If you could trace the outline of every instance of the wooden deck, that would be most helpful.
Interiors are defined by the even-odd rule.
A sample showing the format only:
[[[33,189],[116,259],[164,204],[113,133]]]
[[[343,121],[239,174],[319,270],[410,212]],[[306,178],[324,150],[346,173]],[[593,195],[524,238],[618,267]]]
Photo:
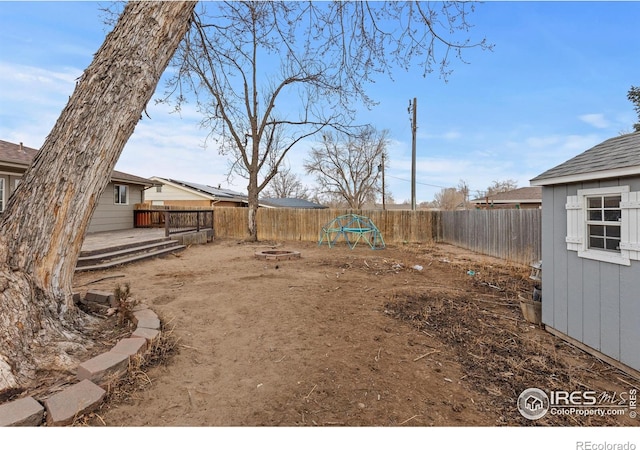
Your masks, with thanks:
[[[104,232],[90,233],[86,235],[82,248],[82,252],[93,252],[112,248],[123,247],[135,244],[143,244],[147,242],[156,241],[161,239],[165,239],[165,228],[137,228],[133,229]]]

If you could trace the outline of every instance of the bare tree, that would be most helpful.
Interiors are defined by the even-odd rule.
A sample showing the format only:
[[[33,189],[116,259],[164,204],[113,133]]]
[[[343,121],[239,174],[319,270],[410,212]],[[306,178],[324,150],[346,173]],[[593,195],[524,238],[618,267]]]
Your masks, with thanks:
[[[489,48],[485,41],[472,43],[468,40],[457,41],[452,38],[453,33],[467,33],[470,27],[466,18],[475,5],[463,3],[423,4],[419,2],[290,2],[203,2],[193,26],[178,52],[175,61],[175,76],[170,82],[166,100],[175,100],[177,109],[187,100],[189,92],[195,95],[198,109],[203,115],[202,125],[210,130],[209,138],[218,142],[220,151],[231,158],[231,172],[247,178],[249,240],[257,240],[256,214],[259,195],[275,175],[286,154],[300,141],[330,128],[345,130],[353,121],[356,105],[372,106],[374,102],[366,95],[366,86],[374,73],[390,73],[397,68],[408,69],[411,62],[417,60],[425,75],[438,68],[442,77],[449,76],[450,51],[460,58],[462,49],[474,47]]]
[[[311,196],[309,188],[304,185],[299,177],[294,173],[292,173],[290,168],[283,165],[271,180],[264,192],[264,197],[277,198],[296,198],[308,200]]]
[[[132,2],[126,6],[117,24],[96,54],[93,61],[80,78],[68,103],[0,217],[0,392],[25,385],[37,370],[54,369],[74,364],[72,356],[65,354],[90,341],[83,334],[88,319],[74,305],[72,298],[72,279],[87,227],[101,193],[106,187],[118,157],[141,116],[177,46],[189,27],[195,4],[191,2]]]
[[[453,188],[444,188],[442,189],[434,195],[434,206],[441,210],[445,210],[449,211],[458,209],[464,206],[465,200],[464,193],[457,188],[451,187]]]
[[[457,189],[462,195],[463,199],[463,207],[464,209],[468,209],[470,204],[470,199],[469,197],[470,193],[470,189],[468,184],[466,180],[461,179],[458,184]]]
[[[365,203],[374,201],[377,195],[381,191],[380,182],[381,161],[387,145],[387,131],[378,132],[372,127],[366,127],[362,132],[355,136],[328,132],[323,133],[323,140],[321,144],[311,150],[309,159],[305,160],[304,166],[307,173],[315,175],[321,194],[343,198],[349,208],[360,209]]]
[[[498,194],[498,193],[507,192],[518,188],[518,184],[516,180],[510,179],[504,180],[494,180],[490,186],[488,187],[483,196],[490,196]]]

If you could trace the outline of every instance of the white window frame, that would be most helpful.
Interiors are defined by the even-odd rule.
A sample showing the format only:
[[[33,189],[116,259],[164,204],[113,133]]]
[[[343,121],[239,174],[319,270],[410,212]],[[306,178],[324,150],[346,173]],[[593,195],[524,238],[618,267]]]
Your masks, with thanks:
[[[568,250],[578,252],[578,257],[617,264],[630,266],[632,260],[640,260],[640,233],[639,229],[640,223],[640,192],[630,192],[629,186],[612,186],[610,187],[577,190],[577,195],[568,197],[566,206],[567,214],[567,232],[566,241]],[[620,195],[621,199],[620,205],[621,213],[620,223],[621,233],[619,251],[589,248],[589,227],[587,198],[591,197]]]
[[[126,185],[119,184],[115,184],[114,187],[114,204],[117,205],[128,205],[129,203],[129,187]],[[120,188],[124,188],[125,196],[125,202],[121,202],[121,195]]]
[[[0,212],[4,211],[6,203],[6,194],[5,196],[6,190],[6,186],[7,184],[4,177],[0,176]]]
[[[620,254],[621,230],[622,220],[621,216],[622,210],[620,206],[622,201],[621,194],[603,194],[593,195],[585,196],[586,202],[586,215],[585,219],[587,232],[586,240],[587,246],[590,250],[606,251]],[[617,199],[614,206],[607,205],[607,198],[612,204],[611,199]],[[602,227],[601,233],[596,233],[597,227]],[[598,246],[597,240],[601,240],[602,247]],[[597,206],[591,205],[597,201]]]

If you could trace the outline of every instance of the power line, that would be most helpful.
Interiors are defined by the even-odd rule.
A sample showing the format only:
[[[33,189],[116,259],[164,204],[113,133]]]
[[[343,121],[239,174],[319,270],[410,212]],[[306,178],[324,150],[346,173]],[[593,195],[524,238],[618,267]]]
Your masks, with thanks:
[[[454,188],[457,186],[452,185],[448,186],[436,185],[417,181],[415,183],[417,184],[444,189]],[[413,181],[402,178],[390,175],[387,174],[386,177],[388,177],[407,182],[411,183]],[[470,191],[479,191],[474,189],[473,189],[469,188]]]
[[[443,186],[430,184],[416,181],[415,183],[418,184],[433,187],[441,188],[446,189],[454,186]],[[387,174],[386,176],[392,178],[411,183],[413,181],[405,179],[397,177],[390,175]]]

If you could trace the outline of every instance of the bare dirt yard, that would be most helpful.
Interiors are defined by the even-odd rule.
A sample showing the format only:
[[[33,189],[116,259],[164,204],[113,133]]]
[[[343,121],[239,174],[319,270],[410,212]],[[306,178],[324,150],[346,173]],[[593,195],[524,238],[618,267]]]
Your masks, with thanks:
[[[639,421],[626,416],[546,416],[536,422],[523,418],[516,408],[517,398],[524,389],[534,387],[546,390],[589,390],[613,394],[630,390],[638,381],[523,320],[517,294],[531,298],[530,269],[444,245],[409,245],[373,250],[364,245],[351,250],[343,243],[333,248],[298,242],[262,242],[254,244],[225,240],[191,247],[181,253],[103,271],[78,274],[74,282],[77,291],[110,290],[129,283],[132,298],[151,307],[162,319],[169,341],[161,356],[111,390],[101,409],[78,421],[78,425],[104,426],[557,426],[637,426]],[[255,252],[270,249],[300,251],[301,259],[276,261],[255,258]],[[104,345],[111,345],[110,335],[105,333]]]

